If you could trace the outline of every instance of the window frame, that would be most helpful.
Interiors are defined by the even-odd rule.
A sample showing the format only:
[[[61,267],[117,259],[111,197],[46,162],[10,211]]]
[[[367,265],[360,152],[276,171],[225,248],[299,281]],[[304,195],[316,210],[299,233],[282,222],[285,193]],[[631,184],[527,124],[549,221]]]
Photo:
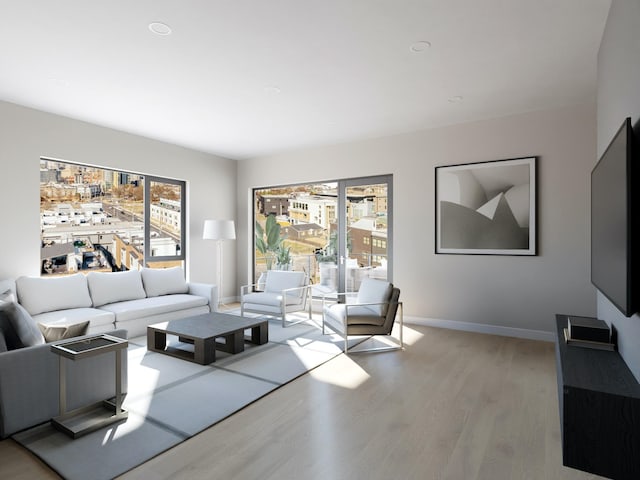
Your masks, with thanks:
[[[186,243],[185,239],[186,227],[186,182],[181,180],[164,178],[163,177],[144,175],[144,239],[146,248],[144,250],[144,267],[149,263],[168,261],[185,261],[186,257]],[[151,195],[146,194],[151,192],[151,182],[171,184],[179,186],[181,191],[180,198],[180,254],[176,255],[152,256],[151,241]]]
[[[393,278],[393,182],[393,174],[384,174],[379,175],[316,181],[299,182],[288,184],[279,184],[252,188],[250,213],[252,220],[251,236],[252,240],[251,256],[252,260],[250,275],[257,282],[256,232],[255,226],[259,205],[258,192],[267,190],[336,183],[336,196],[334,217],[339,240],[336,246],[336,264],[338,276],[338,291],[346,291],[346,265],[341,259],[346,258],[348,241],[347,220],[349,204],[346,193],[348,188],[371,184],[385,184],[387,191],[387,198],[385,207],[388,213],[388,222],[386,230],[386,240],[382,240],[385,246],[377,248],[385,249],[384,256],[379,252],[375,253],[376,258],[387,260],[386,279],[391,282]],[[300,202],[300,211],[309,211],[309,203]],[[372,248],[375,241],[381,242],[381,239],[372,238],[369,244]],[[306,219],[310,224],[315,222],[307,217]],[[293,202],[291,208],[296,208]],[[262,208],[266,211],[266,205]]]
[[[187,182],[183,180],[152,175],[120,169],[50,157],[42,156],[39,159],[39,166],[44,162],[49,162],[76,167],[82,167],[114,173],[118,175],[131,175],[140,177],[143,184],[143,239],[144,243],[143,250],[142,267],[148,267],[153,268],[153,263],[166,262],[181,262],[186,272],[187,240],[186,218],[187,214]],[[179,254],[173,255],[153,256],[151,246],[151,182],[174,185],[180,188],[180,225]],[[40,275],[44,275],[42,265],[44,260],[40,257]],[[124,249],[120,252],[120,256],[128,255]],[[40,241],[44,240],[41,230]],[[140,266],[140,258],[135,261]],[[78,272],[86,272],[86,270],[79,269]],[[103,234],[98,233],[100,240]],[[39,214],[42,215],[42,205]],[[119,261],[123,264],[124,258]]]

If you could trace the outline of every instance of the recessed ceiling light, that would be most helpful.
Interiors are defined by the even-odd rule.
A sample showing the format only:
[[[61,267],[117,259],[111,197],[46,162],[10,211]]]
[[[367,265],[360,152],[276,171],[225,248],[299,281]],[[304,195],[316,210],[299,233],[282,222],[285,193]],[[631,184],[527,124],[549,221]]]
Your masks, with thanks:
[[[164,36],[169,35],[173,32],[170,26],[164,23],[160,22],[153,22],[149,24],[149,30],[155,34]]]
[[[420,53],[425,51],[431,47],[431,43],[427,41],[419,41],[412,44],[411,44],[409,48],[411,52],[416,53]]]
[[[453,96],[448,99],[448,102],[453,103],[458,103],[462,101],[463,99],[463,97],[461,96]]]
[[[264,91],[266,94],[273,95],[277,95],[281,93],[281,89],[279,87],[275,86],[266,86],[264,87]]]
[[[55,77],[49,77],[48,79],[52,84],[63,87],[68,88],[70,85],[69,81],[66,80],[61,78]]]

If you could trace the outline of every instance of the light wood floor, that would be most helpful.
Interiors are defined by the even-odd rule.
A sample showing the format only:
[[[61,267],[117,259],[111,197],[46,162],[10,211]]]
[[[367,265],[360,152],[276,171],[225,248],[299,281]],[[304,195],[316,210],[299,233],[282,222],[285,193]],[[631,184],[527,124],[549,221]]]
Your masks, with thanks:
[[[548,343],[409,325],[405,325],[408,347],[402,352],[340,356],[256,402],[235,415],[122,476],[120,480],[149,479],[368,479],[451,479],[455,480],[590,479],[597,477],[562,466],[553,344]],[[58,477],[12,440],[0,441],[0,478],[25,479]]]

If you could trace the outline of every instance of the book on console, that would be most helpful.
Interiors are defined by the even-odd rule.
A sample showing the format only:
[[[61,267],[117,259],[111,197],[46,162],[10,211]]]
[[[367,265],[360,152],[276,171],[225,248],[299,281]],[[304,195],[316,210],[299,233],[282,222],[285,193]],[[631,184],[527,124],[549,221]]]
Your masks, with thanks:
[[[591,341],[587,340],[576,339],[572,339],[569,332],[568,328],[564,328],[564,332],[565,340],[568,345],[601,350],[614,351],[615,349],[615,344],[608,342]]]
[[[611,334],[610,329],[606,322],[600,319],[591,317],[575,316],[568,316],[568,331],[569,335],[572,340],[577,340],[592,341],[604,343],[611,343]]]

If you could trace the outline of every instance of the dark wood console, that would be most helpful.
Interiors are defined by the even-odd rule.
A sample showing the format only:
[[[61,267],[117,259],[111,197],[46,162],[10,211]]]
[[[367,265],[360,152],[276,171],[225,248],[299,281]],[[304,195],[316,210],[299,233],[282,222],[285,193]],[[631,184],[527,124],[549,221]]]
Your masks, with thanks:
[[[615,479],[640,479],[640,385],[630,371],[618,352],[591,349],[566,345],[563,330],[567,325],[567,315],[556,315],[557,330],[556,355],[560,421],[564,465]]]

